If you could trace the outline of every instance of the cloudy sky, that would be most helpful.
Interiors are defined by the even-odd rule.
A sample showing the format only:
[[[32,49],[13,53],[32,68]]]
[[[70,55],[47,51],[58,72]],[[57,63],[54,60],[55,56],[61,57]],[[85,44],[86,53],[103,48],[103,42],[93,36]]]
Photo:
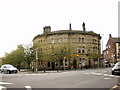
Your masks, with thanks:
[[[96,33],[101,34],[102,37],[103,35],[103,42],[104,48],[109,36],[107,35],[112,34],[113,38],[118,36],[118,1],[120,0],[0,0],[0,42],[1,40],[0,47],[0,57],[4,56],[5,52],[7,52],[8,53],[17,48],[17,45],[21,44],[25,45],[26,44],[30,44],[35,36],[43,33],[43,27],[46,26],[50,25],[52,29],[52,31],[61,30],[65,30],[69,29],[69,23],[73,24],[72,25],[72,29],[75,30],[82,30],[82,23],[85,22],[87,31],[93,31]]]

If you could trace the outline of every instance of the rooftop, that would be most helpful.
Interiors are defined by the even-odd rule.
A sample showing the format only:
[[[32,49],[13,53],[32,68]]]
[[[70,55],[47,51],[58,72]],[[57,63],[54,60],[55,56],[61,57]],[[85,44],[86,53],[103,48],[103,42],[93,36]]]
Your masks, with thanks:
[[[39,34],[36,36],[35,36],[33,40],[34,40],[39,37],[52,35],[67,34],[78,34],[89,35],[98,36],[100,39],[101,37],[100,36],[101,35],[93,32],[94,31],[90,31],[76,30],[58,30],[56,31],[50,32],[46,34],[45,33],[41,34]]]

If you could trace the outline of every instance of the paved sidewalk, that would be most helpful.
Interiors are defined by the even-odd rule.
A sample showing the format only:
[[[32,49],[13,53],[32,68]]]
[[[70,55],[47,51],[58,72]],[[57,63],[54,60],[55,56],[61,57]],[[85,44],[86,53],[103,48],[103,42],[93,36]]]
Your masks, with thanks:
[[[28,74],[32,73],[58,73],[70,71],[78,71],[89,70],[102,69],[106,69],[104,68],[91,68],[87,69],[83,68],[85,69],[78,69],[74,70],[76,69],[64,70],[57,70],[59,71],[55,70],[47,70],[44,72],[44,70],[36,72],[36,71],[33,72],[32,70],[22,69],[21,68],[20,72],[17,73],[30,73]],[[110,67],[109,66],[109,68],[110,68]]]
[[[56,73],[67,72],[69,70],[61,71],[63,70],[56,71],[58,70],[54,70],[48,71],[46,70],[45,72],[43,71],[37,71],[39,72],[33,71],[35,72],[31,71],[20,71],[17,73],[23,73],[28,74],[39,73],[39,74],[42,73],[40,74],[44,73]]]

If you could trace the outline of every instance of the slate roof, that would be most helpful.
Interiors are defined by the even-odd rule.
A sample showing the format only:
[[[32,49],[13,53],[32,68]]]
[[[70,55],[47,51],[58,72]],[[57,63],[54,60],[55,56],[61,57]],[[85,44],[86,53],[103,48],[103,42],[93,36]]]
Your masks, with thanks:
[[[116,38],[112,37],[114,38],[112,38],[115,43],[120,42],[120,37]]]

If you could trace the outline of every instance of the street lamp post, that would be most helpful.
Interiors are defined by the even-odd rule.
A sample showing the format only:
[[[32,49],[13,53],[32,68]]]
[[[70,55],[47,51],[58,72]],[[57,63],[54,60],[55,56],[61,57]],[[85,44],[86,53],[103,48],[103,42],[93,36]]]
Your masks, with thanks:
[[[102,34],[102,49],[101,53],[103,54],[103,38],[104,34]]]
[[[66,57],[64,57],[63,63],[64,71],[65,69],[65,61]]]
[[[116,55],[112,54],[113,60],[113,64],[115,64],[115,56]]]
[[[36,72],[38,72],[38,52],[36,48]]]

